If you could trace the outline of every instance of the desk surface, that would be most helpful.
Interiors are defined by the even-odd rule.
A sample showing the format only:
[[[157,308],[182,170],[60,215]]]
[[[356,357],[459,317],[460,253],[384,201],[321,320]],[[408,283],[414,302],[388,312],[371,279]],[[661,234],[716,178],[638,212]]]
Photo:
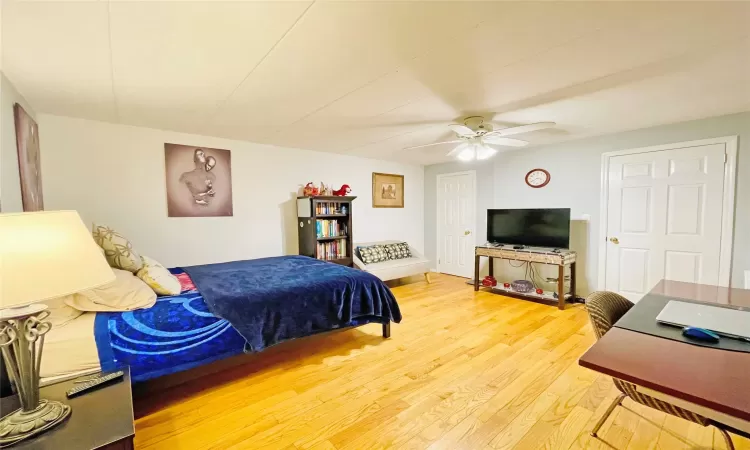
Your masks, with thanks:
[[[748,380],[750,369],[750,353],[719,350],[683,343],[614,327],[592,346],[578,361],[581,366],[715,410],[750,422],[750,390]],[[746,290],[668,281],[661,281],[650,293],[708,302],[712,302],[745,306],[750,306],[750,291]]]
[[[126,373],[121,381],[101,387],[88,393],[69,399],[65,396],[65,392],[75,385],[73,380],[57,383],[41,388],[40,397],[52,400],[58,400],[71,406],[71,416],[63,423],[31,439],[19,442],[10,448],[21,450],[31,449],[38,450],[83,450],[96,449],[135,436],[130,378],[128,369]],[[0,413],[4,415],[19,407],[17,396],[3,398],[0,404]]]

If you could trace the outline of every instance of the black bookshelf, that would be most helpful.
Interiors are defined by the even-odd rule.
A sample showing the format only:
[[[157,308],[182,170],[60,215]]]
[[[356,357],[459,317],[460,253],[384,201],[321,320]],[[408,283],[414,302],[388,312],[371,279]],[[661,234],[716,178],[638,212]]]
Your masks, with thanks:
[[[307,197],[301,196],[297,198],[299,254],[351,267],[353,263],[352,203],[356,196],[323,196]]]

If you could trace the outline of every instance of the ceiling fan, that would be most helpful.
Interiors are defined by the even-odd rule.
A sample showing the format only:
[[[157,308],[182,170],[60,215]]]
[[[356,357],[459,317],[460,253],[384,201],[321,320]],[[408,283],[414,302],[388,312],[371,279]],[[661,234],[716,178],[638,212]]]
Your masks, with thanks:
[[[528,142],[523,140],[505,137],[512,135],[550,128],[555,126],[555,122],[543,122],[513,127],[496,129],[493,124],[484,121],[482,116],[471,116],[464,119],[463,124],[451,124],[447,126],[456,134],[458,139],[409,147],[405,148],[405,150],[445,144],[460,144],[447,154],[447,156],[455,156],[462,161],[470,161],[476,159],[482,160],[490,158],[496,154],[497,150],[489,145],[517,147],[528,146]]]

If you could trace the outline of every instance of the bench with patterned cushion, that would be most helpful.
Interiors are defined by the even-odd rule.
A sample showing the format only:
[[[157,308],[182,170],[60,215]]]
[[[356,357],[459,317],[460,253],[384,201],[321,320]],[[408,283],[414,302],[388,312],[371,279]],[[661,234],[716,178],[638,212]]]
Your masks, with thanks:
[[[388,255],[388,259],[392,260],[408,258],[412,257],[408,244],[404,242],[399,242],[401,243],[389,244],[384,245],[386,251]]]
[[[362,260],[365,264],[371,264],[386,261],[390,259],[387,251],[384,245],[371,245],[373,246],[361,247],[358,248],[359,255]]]
[[[389,280],[406,277],[418,274],[425,274],[425,278],[429,283],[429,261],[414,248],[402,241],[377,241],[379,242],[359,243],[355,244],[354,261],[355,266],[361,269],[374,274],[383,280]]]

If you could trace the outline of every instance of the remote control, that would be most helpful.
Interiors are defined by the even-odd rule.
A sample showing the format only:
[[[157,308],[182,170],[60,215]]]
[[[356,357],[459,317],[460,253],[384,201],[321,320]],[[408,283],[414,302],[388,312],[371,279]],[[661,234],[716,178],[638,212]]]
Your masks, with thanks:
[[[74,397],[103,384],[120,378],[124,376],[124,371],[119,371],[104,375],[98,376],[87,381],[83,382],[72,388],[66,392],[66,396],[70,398]]]

